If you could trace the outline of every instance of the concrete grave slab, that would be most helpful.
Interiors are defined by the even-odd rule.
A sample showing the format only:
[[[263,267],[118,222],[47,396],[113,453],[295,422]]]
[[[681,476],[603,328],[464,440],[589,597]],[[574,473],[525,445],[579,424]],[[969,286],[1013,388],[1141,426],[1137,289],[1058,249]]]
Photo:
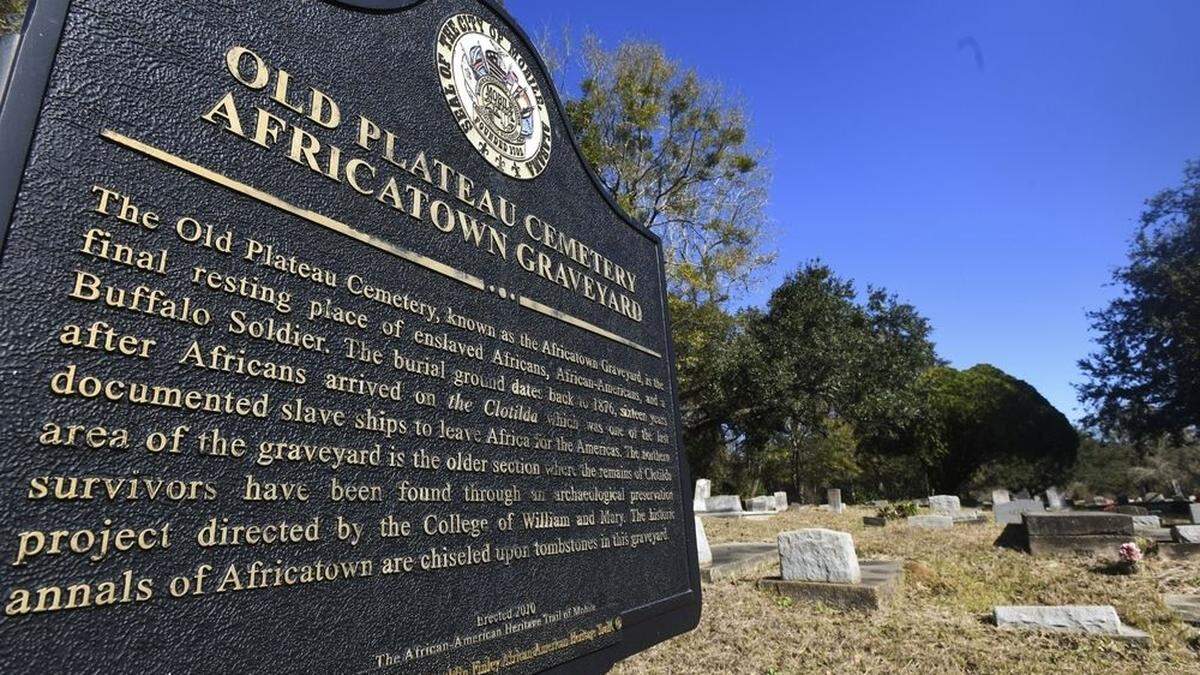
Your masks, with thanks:
[[[1194,625],[1200,626],[1200,595],[1190,595],[1168,594],[1163,596],[1164,603],[1180,621]]]
[[[711,546],[712,564],[701,571],[701,580],[707,583],[738,577],[762,564],[776,560],[778,555],[777,543],[769,542],[754,542],[750,543],[738,543],[718,544]]]
[[[712,551],[708,541],[702,521],[699,517],[694,517],[695,534],[697,543],[697,551],[699,564],[702,568],[711,565],[713,558]]]
[[[873,611],[883,607],[895,593],[903,579],[903,568],[900,561],[862,561],[860,565],[861,582],[854,584],[802,581],[790,581],[777,577],[761,579],[757,584],[760,589],[777,593],[803,603],[822,603],[832,607],[848,610]]]
[[[1172,539],[1178,543],[1191,544],[1200,544],[1200,525],[1179,525],[1171,528]]]
[[[1148,641],[1149,637],[1146,633],[1123,625],[1113,606],[1062,605],[1058,606],[998,606],[994,608],[994,616],[997,627],[1004,630],[1031,630],[1080,633],[1109,636],[1134,641]]]
[[[738,495],[719,495],[717,496],[712,496],[706,499],[706,511],[711,513],[722,512],[739,512],[743,510],[741,499]]]
[[[915,527],[925,529],[944,529],[953,527],[954,521],[952,517],[944,515],[919,515],[917,516],[909,516],[906,521],[910,527]]]

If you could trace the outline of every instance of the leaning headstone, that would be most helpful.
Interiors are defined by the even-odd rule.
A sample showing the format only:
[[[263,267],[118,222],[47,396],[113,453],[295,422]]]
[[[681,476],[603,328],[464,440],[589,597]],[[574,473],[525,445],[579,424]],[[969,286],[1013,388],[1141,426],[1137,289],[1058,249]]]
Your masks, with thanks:
[[[929,507],[932,512],[939,515],[950,515],[958,513],[961,509],[961,503],[959,497],[952,495],[935,495],[929,497]]]
[[[827,489],[827,503],[831,511],[838,513],[842,513],[844,510],[844,506],[841,499],[841,489]]]
[[[852,536],[849,533],[817,528],[780,533],[777,537],[783,580],[813,581],[852,584],[861,582],[861,574]]]
[[[775,500],[773,496],[758,496],[750,499],[750,511],[755,512],[773,512],[776,510],[775,505]]]
[[[919,515],[907,517],[907,522],[910,527],[916,527],[924,529],[944,529],[953,527],[954,521],[951,516],[943,515]]]
[[[711,513],[730,512],[739,512],[743,511],[741,498],[736,495],[719,495],[706,498],[706,511]]]
[[[778,511],[786,511],[788,507],[788,502],[787,493],[784,491],[778,491],[773,494],[775,501],[775,509]]]
[[[1036,513],[1045,511],[1045,507],[1041,500],[1017,500],[998,505],[993,508],[994,522],[1001,524],[1020,524],[1022,520],[1022,515],[1026,513]]]
[[[1062,606],[998,606],[994,608],[995,623],[999,628],[1007,630],[1038,630],[1060,632],[1072,632],[1111,636],[1140,641],[1149,638],[1145,633],[1123,625],[1113,606],[1066,605]]]
[[[703,567],[711,565],[713,560],[712,551],[708,541],[702,520],[698,517],[694,517],[695,533],[697,544],[697,550],[699,565]]]
[[[993,506],[1007,503],[1011,501],[1011,496],[1008,490],[1003,489],[992,490],[992,500]]]
[[[707,479],[699,479],[695,481],[694,499],[706,499],[712,496],[711,493],[711,481]]]

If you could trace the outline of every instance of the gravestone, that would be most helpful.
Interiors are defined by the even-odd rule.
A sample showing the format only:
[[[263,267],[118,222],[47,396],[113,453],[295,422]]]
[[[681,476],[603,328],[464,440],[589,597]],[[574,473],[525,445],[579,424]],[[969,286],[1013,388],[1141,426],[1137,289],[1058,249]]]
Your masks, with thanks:
[[[715,513],[726,512],[739,512],[743,511],[741,498],[737,495],[719,495],[710,497],[706,501],[706,511]]]
[[[772,512],[776,510],[775,505],[775,498],[772,496],[758,496],[749,500],[750,502],[750,510],[756,512]]]
[[[1115,637],[1133,641],[1143,642],[1148,640],[1148,634],[1123,625],[1114,607],[1110,606],[1095,606],[1065,605],[1061,606],[998,606],[994,608],[994,619],[997,626],[1005,630],[1035,630],[1057,632],[1072,632]]]
[[[1188,544],[1200,544],[1200,525],[1178,525],[1171,528],[1172,537],[1176,542]]]
[[[933,513],[941,515],[952,515],[958,513],[961,509],[961,503],[959,497],[952,495],[935,495],[929,497],[929,508]]]
[[[819,528],[780,533],[777,537],[783,580],[814,581],[852,584],[861,581],[861,574],[852,536],[848,533]]]
[[[1078,554],[1089,554],[1114,557],[1120,544],[1130,541],[1134,535],[1133,517],[1121,514],[1093,512],[1049,512],[1045,513],[1024,513],[1023,526],[1027,540],[1027,548],[1033,555]]]
[[[1192,503],[1188,505],[1189,507],[1189,512],[1190,518],[1192,523],[1196,524],[1200,524],[1200,503]]]
[[[993,505],[1005,504],[1011,502],[1011,497],[1009,491],[1005,489],[992,490],[992,501]]]
[[[1158,528],[1162,526],[1160,517],[1153,515],[1138,515],[1132,517],[1135,528],[1141,527],[1150,528]]]
[[[778,491],[774,493],[775,507],[776,511],[786,511],[788,507],[788,502],[787,493],[784,491]]]
[[[1026,489],[1022,489],[1015,495],[1015,499],[1022,500],[1026,500],[1031,499],[1031,493]]]
[[[694,498],[701,500],[709,498],[711,495],[711,481],[707,479],[698,479],[695,483]]]
[[[952,517],[944,515],[918,515],[907,517],[907,522],[909,526],[924,529],[944,529],[953,527],[954,521]]]
[[[1066,508],[1065,497],[1061,491],[1056,487],[1052,486],[1045,491],[1046,506],[1050,510],[1060,510]]]
[[[705,567],[711,565],[713,561],[713,554],[706,535],[702,521],[698,516],[694,516],[695,537],[697,544],[697,554],[698,562],[701,567]]]
[[[1041,500],[1014,500],[1007,503],[998,505],[993,508],[994,522],[1001,524],[1020,524],[1024,513],[1037,513],[1045,511],[1045,507]]]
[[[838,513],[842,513],[844,510],[844,506],[841,499],[841,489],[827,489],[827,503],[831,511]]]
[[[620,210],[581,155],[553,82],[528,37],[495,0],[304,0],[245,2],[110,0],[37,0],[0,73],[0,346],[6,375],[0,429],[5,439],[0,539],[8,556],[0,576],[6,610],[0,672],[492,672],[502,663],[515,671],[602,672],[616,660],[696,626],[700,610],[697,530],[686,523],[689,472],[681,449],[660,240]]]

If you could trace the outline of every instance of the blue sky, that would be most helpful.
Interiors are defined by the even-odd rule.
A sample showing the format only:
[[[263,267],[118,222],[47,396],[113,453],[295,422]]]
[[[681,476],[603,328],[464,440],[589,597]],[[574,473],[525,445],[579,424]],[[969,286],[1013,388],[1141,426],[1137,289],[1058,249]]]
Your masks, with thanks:
[[[1102,306],[1115,290],[1106,286],[1111,270],[1122,262],[1145,198],[1179,181],[1185,159],[1200,158],[1200,3],[1184,0],[1152,2],[753,2],[508,0],[508,8],[530,33],[591,30],[609,47],[629,37],[662,43],[670,55],[741,96],[752,119],[751,137],[769,151],[773,177],[769,210],[780,262],[745,301],[759,304],[790,269],[817,256],[857,283],[886,286],[932,319],[939,353],[958,368],[987,361],[1032,384],[1073,420],[1081,414],[1071,384],[1081,379],[1075,364],[1091,347],[1085,310]],[[957,47],[968,36],[981,48],[982,69],[970,48]]]

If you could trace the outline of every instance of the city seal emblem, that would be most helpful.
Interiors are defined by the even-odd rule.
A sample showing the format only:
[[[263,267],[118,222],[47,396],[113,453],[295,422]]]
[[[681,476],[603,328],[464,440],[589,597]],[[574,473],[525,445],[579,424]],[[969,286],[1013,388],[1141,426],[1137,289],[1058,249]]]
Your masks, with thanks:
[[[539,175],[549,163],[552,135],[544,94],[535,76],[533,66],[514,47],[511,41],[498,29],[487,21],[475,15],[463,13],[452,16],[443,23],[437,38],[436,63],[445,99],[456,122],[477,151],[494,167],[509,176],[520,179],[532,179]]]

